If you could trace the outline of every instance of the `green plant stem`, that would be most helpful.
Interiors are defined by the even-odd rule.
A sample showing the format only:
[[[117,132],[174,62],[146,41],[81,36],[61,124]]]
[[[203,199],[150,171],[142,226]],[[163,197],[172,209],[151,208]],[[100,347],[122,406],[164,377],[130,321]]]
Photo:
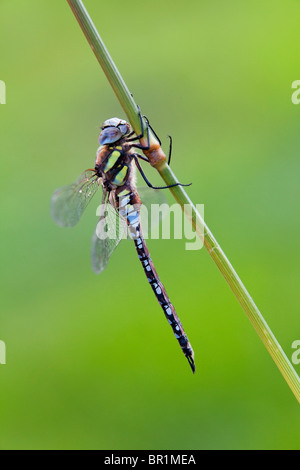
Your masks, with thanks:
[[[187,215],[194,229],[203,242],[209,254],[219,269],[246,313],[264,344],[300,404],[300,379],[265,320],[223,251],[189,197],[181,186],[170,188],[171,193]],[[67,0],[75,16],[112,87],[134,130],[138,133],[140,132],[140,120],[138,108],[120,74],[101,39],[81,0]],[[161,150],[161,158],[151,161],[150,156],[148,157],[152,165],[156,168],[167,185],[179,182],[165,160],[165,156]],[[151,145],[157,144],[157,141],[151,132]]]
[[[69,5],[73,12],[94,53],[114,91],[118,99],[127,115],[130,122],[135,131],[140,132],[140,121],[138,108],[117,68],[109,54],[82,1],[67,0]]]

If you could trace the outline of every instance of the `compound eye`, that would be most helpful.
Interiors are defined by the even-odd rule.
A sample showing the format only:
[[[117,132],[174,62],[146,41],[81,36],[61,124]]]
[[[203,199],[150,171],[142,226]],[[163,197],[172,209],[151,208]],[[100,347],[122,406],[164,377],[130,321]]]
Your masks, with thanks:
[[[128,125],[126,124],[120,124],[118,127],[120,130],[122,134],[122,135],[126,135],[127,134],[129,129],[128,130]]]
[[[110,118],[103,122],[102,126],[102,130],[103,129],[107,127],[117,127],[120,121],[120,119],[116,118]]]
[[[106,145],[117,142],[118,140],[122,138],[122,136],[121,132],[119,128],[114,126],[107,126],[102,129],[102,130],[100,134],[99,141],[100,145]]]

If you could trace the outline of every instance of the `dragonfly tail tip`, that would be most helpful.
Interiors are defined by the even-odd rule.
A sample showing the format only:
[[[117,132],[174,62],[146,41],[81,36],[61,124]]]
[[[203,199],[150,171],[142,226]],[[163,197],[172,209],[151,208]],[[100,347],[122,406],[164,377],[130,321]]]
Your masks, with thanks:
[[[195,372],[195,364],[194,359],[190,356],[186,356],[190,366],[194,375]]]

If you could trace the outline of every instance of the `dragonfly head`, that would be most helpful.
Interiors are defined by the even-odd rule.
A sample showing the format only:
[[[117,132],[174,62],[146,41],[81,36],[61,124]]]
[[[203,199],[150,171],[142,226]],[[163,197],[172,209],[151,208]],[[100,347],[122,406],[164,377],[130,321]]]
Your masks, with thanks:
[[[100,134],[99,141],[100,145],[104,145],[111,144],[116,142],[122,138],[130,132],[130,125],[124,120],[117,118],[112,118],[107,120],[102,124],[101,129],[102,129]]]

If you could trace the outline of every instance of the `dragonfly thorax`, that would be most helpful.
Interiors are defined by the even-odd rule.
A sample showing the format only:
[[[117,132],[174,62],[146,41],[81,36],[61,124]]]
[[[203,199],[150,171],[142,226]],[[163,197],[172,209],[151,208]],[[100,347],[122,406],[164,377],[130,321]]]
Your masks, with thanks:
[[[129,124],[124,120],[117,118],[112,118],[107,120],[102,124],[101,129],[102,129],[99,137],[99,141],[100,145],[106,145],[118,142],[120,140],[130,133],[131,129]]]

